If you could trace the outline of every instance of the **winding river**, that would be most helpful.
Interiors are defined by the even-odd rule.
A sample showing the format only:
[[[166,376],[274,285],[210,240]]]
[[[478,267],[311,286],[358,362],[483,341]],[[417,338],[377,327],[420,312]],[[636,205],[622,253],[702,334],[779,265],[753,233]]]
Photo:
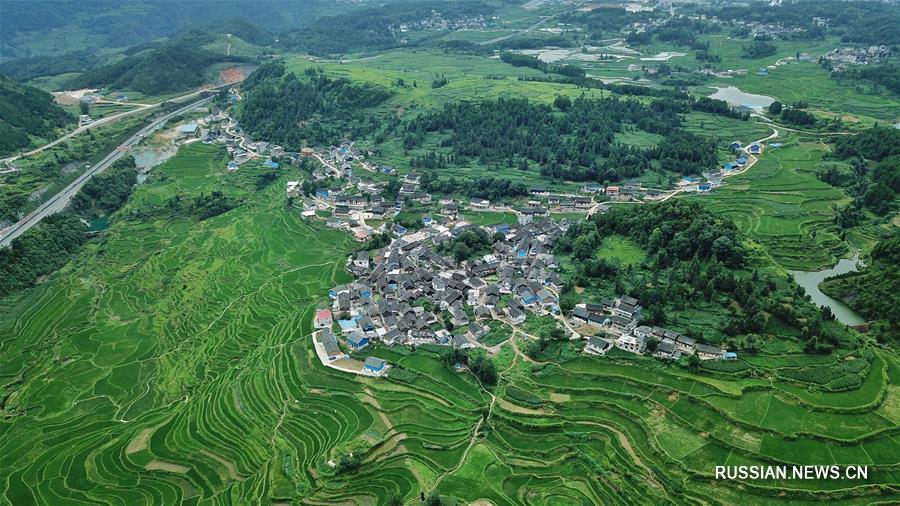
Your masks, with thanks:
[[[815,304],[819,306],[829,306],[836,319],[848,325],[854,325],[867,321],[844,303],[825,294],[818,287],[819,283],[829,277],[858,270],[859,255],[858,253],[851,259],[841,259],[833,268],[817,271],[788,271],[798,283],[810,296]]]

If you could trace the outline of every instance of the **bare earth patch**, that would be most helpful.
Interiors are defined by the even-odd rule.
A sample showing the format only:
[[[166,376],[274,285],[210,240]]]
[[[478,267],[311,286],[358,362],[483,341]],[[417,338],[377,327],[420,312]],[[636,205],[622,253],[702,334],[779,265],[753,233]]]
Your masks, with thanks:
[[[126,455],[136,453],[147,448],[148,440],[156,428],[145,428],[140,431],[129,443],[125,451]]]
[[[150,470],[159,470],[181,474],[187,473],[190,469],[184,466],[172,463],[162,461],[154,459],[145,465],[145,469]]]
[[[245,78],[244,72],[240,68],[234,67],[222,69],[219,76],[221,81],[227,84],[229,84],[241,81]]]
[[[246,478],[237,473],[234,463],[226,459],[207,450],[201,450],[202,454],[212,459],[220,464],[225,467],[228,472],[229,477],[233,480],[238,481],[242,481]]]
[[[571,400],[571,395],[563,393],[551,392],[550,395],[550,399],[554,402],[567,402]]]

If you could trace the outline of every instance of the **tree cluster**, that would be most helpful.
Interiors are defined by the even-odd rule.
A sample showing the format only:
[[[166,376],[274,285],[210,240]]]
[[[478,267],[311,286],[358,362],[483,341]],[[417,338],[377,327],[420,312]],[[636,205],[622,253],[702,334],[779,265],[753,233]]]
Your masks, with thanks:
[[[442,254],[451,254],[457,263],[475,258],[483,255],[489,252],[494,240],[489,234],[480,228],[476,227],[472,227],[453,239],[440,244],[436,251]]]
[[[741,57],[748,59],[759,59],[774,55],[777,51],[777,46],[762,40],[754,40],[750,45],[742,46],[742,50]]]
[[[854,136],[845,136],[836,140],[834,150],[831,156],[838,159],[849,159],[852,171],[844,173],[831,166],[818,174],[819,179],[835,186],[842,186],[854,199],[848,206],[835,210],[835,221],[842,227],[854,226],[862,221],[862,211],[865,207],[879,216],[885,216],[896,208],[896,197],[900,190],[900,131],[892,128],[875,127]]]
[[[86,182],[82,188],[71,201],[71,208],[80,215],[89,219],[102,215],[107,215],[121,208],[131,195],[136,184],[137,172],[134,159],[129,156],[117,161],[103,172],[94,176]]]
[[[480,176],[469,179],[463,179],[455,177],[440,179],[436,177],[431,173],[426,173],[422,178],[422,189],[428,192],[448,194],[461,194],[469,197],[495,200],[505,197],[516,197],[528,194],[528,189],[524,183],[512,181],[505,178],[497,178],[489,176]]]
[[[441,357],[442,362],[448,367],[452,368],[457,364],[467,366],[478,379],[486,385],[495,385],[500,378],[493,360],[486,356],[482,350],[478,350],[471,352],[462,349],[448,348],[442,352]]]
[[[73,122],[74,118],[54,103],[52,95],[36,88],[20,84],[5,75],[0,74],[0,154],[9,153],[17,149],[31,145],[31,136],[49,138],[55,129],[63,127]]]
[[[692,102],[671,100],[657,100],[647,104],[634,100],[621,100],[617,98],[590,99],[582,97],[572,100],[562,97],[554,102],[554,106],[522,99],[500,99],[493,101],[448,103],[441,110],[424,113],[407,123],[405,142],[408,149],[420,144],[428,133],[451,133],[440,142],[442,147],[452,148],[452,158],[435,155],[414,160],[421,166],[444,166],[449,160],[458,161],[468,158],[476,158],[483,164],[504,164],[527,169],[530,161],[539,164],[542,174],[549,177],[580,181],[589,180],[618,180],[639,175],[651,167],[654,160],[666,170],[682,173],[696,172],[717,165],[715,141],[681,130],[679,113],[691,111]],[[641,149],[616,142],[615,135],[626,130],[625,124],[644,131],[668,136],[657,148]]]
[[[263,138],[297,151],[305,144],[328,144],[336,142],[345,136],[358,137],[378,129],[379,121],[366,109],[379,105],[391,96],[391,92],[377,86],[355,84],[344,78],[331,79],[320,70],[306,69],[303,80],[285,70],[283,62],[278,61],[263,65],[246,80],[243,86],[245,94],[240,113],[240,120],[246,131],[254,138]],[[309,121],[314,118],[325,118],[325,121]]]

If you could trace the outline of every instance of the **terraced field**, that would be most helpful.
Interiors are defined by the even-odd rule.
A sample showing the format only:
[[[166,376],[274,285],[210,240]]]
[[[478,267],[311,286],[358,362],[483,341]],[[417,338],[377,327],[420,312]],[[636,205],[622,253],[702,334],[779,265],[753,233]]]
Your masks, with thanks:
[[[804,503],[832,499],[848,504],[895,500],[900,492],[900,363],[888,352],[867,350],[822,357],[796,355],[754,356],[697,373],[624,354],[601,358],[587,357],[558,364],[536,362],[519,353],[520,333],[494,357],[501,375],[499,386],[487,390],[471,376],[444,367],[434,349],[371,349],[395,365],[389,378],[363,378],[322,367],[310,345],[311,315],[330,287],[347,279],[342,262],[353,246],[346,235],[305,222],[283,203],[283,180],[256,192],[252,165],[228,175],[221,150],[194,144],[163,164],[115,219],[109,234],[44,284],[0,305],[0,376],[3,419],[0,425],[0,502],[12,504],[385,504],[392,496],[414,505],[422,493],[436,491],[447,498],[505,504]],[[869,481],[717,482],[711,479],[715,464],[868,464]],[[217,189],[243,201],[239,207],[204,221],[147,212],[176,194],[185,199]],[[357,467],[340,472],[329,464],[347,447],[364,448]]]
[[[790,269],[814,270],[834,264],[839,256],[845,253],[845,248],[838,236],[839,231],[832,221],[833,207],[845,204],[850,199],[840,190],[816,179],[815,166],[829,150],[826,145],[802,140],[790,135],[787,139],[778,138],[786,144],[783,148],[767,150],[756,165],[744,174],[728,178],[727,184],[702,198],[714,210],[728,215],[744,230],[750,233],[761,242],[780,265]]]

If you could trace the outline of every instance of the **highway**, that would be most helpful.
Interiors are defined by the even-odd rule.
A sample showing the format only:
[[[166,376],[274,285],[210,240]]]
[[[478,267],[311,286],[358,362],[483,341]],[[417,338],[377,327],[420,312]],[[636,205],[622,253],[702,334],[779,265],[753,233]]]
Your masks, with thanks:
[[[66,208],[72,198],[91,177],[103,171],[123,156],[126,152],[173,117],[182,114],[211,100],[214,95],[191,103],[156,119],[133,135],[99,162],[93,166],[80,176],[21,220],[0,232],[0,247],[8,247],[14,239],[48,216]]]
[[[561,12],[542,18],[537,22],[527,28],[520,30],[488,40],[477,43],[480,45],[488,45],[503,41],[521,34],[530,32],[536,29],[548,21],[562,14]]]
[[[131,103],[135,108],[98,119],[87,125],[81,126],[49,143],[24,153],[19,154],[0,159],[0,163],[8,167],[10,163],[22,157],[26,157],[39,153],[75,136],[87,130],[95,128],[115,121],[124,117],[145,111],[152,108],[161,106],[164,102],[180,102],[200,94],[207,91],[213,91],[233,84],[227,84],[209,88],[204,88],[196,90],[184,95],[172,98],[168,100],[151,104],[137,103]],[[107,101],[101,101],[105,103],[114,103]]]

